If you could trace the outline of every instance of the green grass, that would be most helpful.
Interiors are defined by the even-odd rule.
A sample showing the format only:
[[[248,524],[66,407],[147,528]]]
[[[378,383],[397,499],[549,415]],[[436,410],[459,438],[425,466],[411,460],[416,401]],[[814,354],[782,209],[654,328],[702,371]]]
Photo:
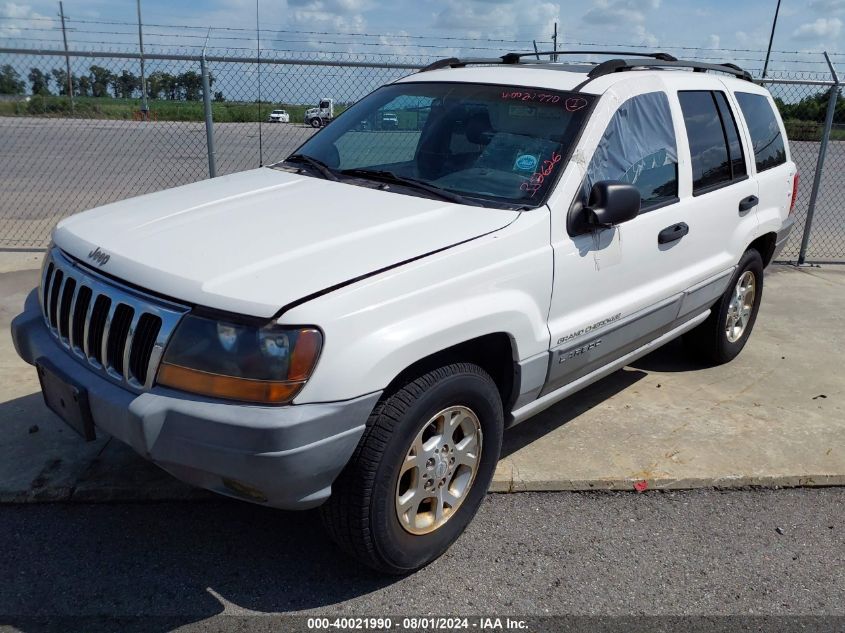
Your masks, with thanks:
[[[793,119],[787,119],[783,122],[787,132],[787,135],[790,140],[813,141],[820,141],[824,127],[823,123]],[[835,124],[831,131],[830,140],[836,140],[840,141],[845,140],[845,127],[841,124]]]
[[[30,116],[60,118],[131,120],[138,118],[140,114],[140,99],[77,97],[72,111],[68,98],[60,96],[34,96],[28,101],[0,101],[0,116]],[[201,101],[150,100],[149,105],[152,116],[158,121],[204,121],[203,105]],[[212,102],[212,109],[214,122],[255,122],[259,120],[259,105],[255,103],[233,102]],[[270,111],[274,109],[284,109],[291,115],[291,122],[303,123],[305,110],[315,106],[278,103],[262,103],[260,107],[260,118],[266,121]],[[338,114],[345,108],[335,105],[335,114]]]

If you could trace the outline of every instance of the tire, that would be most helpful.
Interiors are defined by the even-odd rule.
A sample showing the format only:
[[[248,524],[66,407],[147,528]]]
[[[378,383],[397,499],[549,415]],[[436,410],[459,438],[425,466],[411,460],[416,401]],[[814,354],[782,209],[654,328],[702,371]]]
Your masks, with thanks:
[[[703,323],[684,335],[684,341],[690,351],[696,356],[709,364],[718,365],[730,362],[740,353],[747,342],[755,323],[762,297],[764,272],[762,257],[756,249],[749,249],[744,254],[723,296],[711,309],[711,314]],[[740,280],[744,280],[742,287],[747,287],[746,283],[749,278],[753,279],[753,297],[748,298],[748,292],[743,293],[746,299],[740,306],[740,314],[748,310],[742,320],[741,332],[737,321],[732,321],[737,325],[728,333],[728,319],[733,317],[732,299],[740,290]]]
[[[309,122],[312,128],[320,128],[322,124],[321,119],[317,117],[316,118],[312,118]]]
[[[503,428],[503,413],[499,391],[489,375],[475,364],[456,363],[429,372],[407,383],[391,394],[384,396],[371,413],[364,433],[349,463],[333,485],[333,494],[321,510],[324,525],[332,539],[349,555],[379,572],[398,575],[415,571],[439,557],[460,536],[475,514],[486,494],[500,454]],[[457,494],[459,479],[464,492],[452,511],[445,508],[438,525],[433,504],[437,497],[418,502],[417,496]],[[460,464],[470,453],[458,455],[460,445],[472,446],[473,438],[480,441],[475,470],[467,476],[468,466]],[[431,435],[431,431],[447,419],[456,420],[462,431]],[[403,464],[411,463],[413,446],[419,446],[425,459],[403,472]],[[430,493],[410,483],[411,479],[435,484]],[[397,506],[410,494],[412,509],[403,514]],[[433,445],[439,447],[433,456],[426,450]],[[438,485],[435,476],[450,480]],[[464,431],[478,428],[477,436]],[[440,443],[450,442],[449,453]],[[414,444],[419,437],[425,437],[429,439]]]

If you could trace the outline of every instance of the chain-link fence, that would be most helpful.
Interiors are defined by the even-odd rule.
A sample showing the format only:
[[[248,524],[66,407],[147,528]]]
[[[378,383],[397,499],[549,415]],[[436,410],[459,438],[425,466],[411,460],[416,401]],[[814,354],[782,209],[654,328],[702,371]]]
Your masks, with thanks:
[[[797,164],[801,180],[795,209],[796,225],[780,257],[790,261],[845,262],[845,104],[837,78],[826,73],[800,74],[781,72],[763,82],[775,98],[781,112],[789,139],[792,158]]]
[[[143,72],[147,100],[141,100],[141,62],[139,54],[0,49],[0,248],[43,248],[57,220],[85,209],[140,194],[255,167],[284,158],[313,133],[306,111],[330,99],[334,115],[382,84],[411,73],[435,58],[426,56],[334,55],[316,54],[289,59],[269,50],[260,59],[230,55],[145,55]],[[779,104],[802,179],[796,212],[797,224],[781,257],[790,260],[845,262],[845,100],[829,74],[790,76],[783,72],[764,81]]]

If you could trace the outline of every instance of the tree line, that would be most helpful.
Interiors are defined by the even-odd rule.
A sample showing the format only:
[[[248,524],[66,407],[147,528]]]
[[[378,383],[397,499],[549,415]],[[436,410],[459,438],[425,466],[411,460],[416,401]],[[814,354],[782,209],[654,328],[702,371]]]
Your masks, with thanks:
[[[783,118],[787,120],[792,119],[803,121],[823,122],[826,116],[830,95],[829,90],[824,90],[815,94],[807,96],[794,103],[786,103],[780,98],[774,98]],[[840,92],[836,104],[834,115],[834,123],[845,124],[845,98]]]
[[[124,69],[118,74],[98,65],[91,65],[88,69],[88,74],[71,75],[71,89],[75,97],[97,97],[130,99],[140,97],[142,88],[140,78],[133,73]],[[148,98],[178,101],[190,101],[202,99],[202,76],[194,71],[188,71],[178,74],[173,74],[161,71],[155,71],[146,76],[146,93]],[[26,77],[31,94],[43,96],[55,95],[66,96],[68,92],[68,74],[63,68],[55,68],[47,72],[33,66]],[[11,65],[7,64],[0,67],[0,94],[27,94],[27,83]],[[215,101],[225,101],[222,91],[213,92]],[[209,72],[209,85],[213,88],[214,76]]]

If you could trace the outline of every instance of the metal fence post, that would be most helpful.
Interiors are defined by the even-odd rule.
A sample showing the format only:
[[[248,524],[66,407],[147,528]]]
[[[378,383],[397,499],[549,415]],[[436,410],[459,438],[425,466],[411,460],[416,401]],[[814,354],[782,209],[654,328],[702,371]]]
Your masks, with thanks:
[[[216,163],[213,124],[213,119],[210,90],[210,81],[206,61],[204,53],[200,60],[203,91],[203,99],[205,123],[207,147],[209,176],[211,178],[216,177]]]
[[[826,51],[824,55],[829,66],[835,84],[830,87],[830,94],[815,173],[807,213],[797,265],[804,265],[806,254],[812,229],[812,225],[827,149],[840,89],[840,84],[838,76]]]

